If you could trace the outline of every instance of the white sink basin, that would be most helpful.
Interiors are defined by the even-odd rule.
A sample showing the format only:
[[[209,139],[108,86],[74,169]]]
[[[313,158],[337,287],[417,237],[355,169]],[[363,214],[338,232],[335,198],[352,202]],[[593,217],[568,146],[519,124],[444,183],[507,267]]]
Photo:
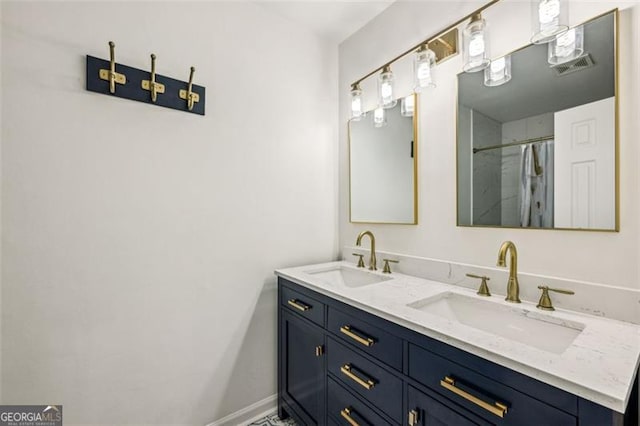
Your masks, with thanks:
[[[408,307],[445,318],[483,331],[528,345],[549,352],[559,354],[565,351],[584,328],[584,324],[562,320],[540,313],[530,311],[516,305],[512,307],[478,298],[447,292],[432,298],[420,300],[407,305]]]
[[[392,277],[382,275],[362,269],[351,268],[343,265],[338,265],[330,269],[326,269],[309,271],[305,271],[305,273],[309,274],[329,285],[336,286],[344,286],[352,288],[364,286],[385,281],[392,279]]]

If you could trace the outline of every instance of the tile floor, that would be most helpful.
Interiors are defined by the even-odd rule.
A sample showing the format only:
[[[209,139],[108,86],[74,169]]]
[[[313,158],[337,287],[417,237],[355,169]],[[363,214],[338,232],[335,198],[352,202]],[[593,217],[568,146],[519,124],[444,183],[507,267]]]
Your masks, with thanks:
[[[265,417],[261,419],[257,420],[249,425],[247,426],[295,426],[296,424],[292,419],[288,419],[283,421],[279,419],[276,413]]]

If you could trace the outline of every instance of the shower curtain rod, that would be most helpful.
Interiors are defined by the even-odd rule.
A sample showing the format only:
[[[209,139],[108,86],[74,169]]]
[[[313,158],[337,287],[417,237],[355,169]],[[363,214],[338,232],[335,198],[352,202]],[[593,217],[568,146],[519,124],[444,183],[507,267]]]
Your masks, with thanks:
[[[534,143],[549,140],[554,138],[554,135],[518,141],[510,143],[479,148],[473,148],[473,152],[474,154],[478,152],[489,150],[506,148],[507,147],[521,145]]]

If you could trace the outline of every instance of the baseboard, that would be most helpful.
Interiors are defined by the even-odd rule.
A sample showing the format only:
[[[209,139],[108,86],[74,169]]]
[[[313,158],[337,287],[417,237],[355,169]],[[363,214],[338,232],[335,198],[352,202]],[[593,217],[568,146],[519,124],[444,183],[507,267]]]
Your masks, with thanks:
[[[250,423],[267,415],[271,414],[277,410],[277,395],[275,394],[248,406],[240,410],[214,422],[208,424],[205,426],[245,426]]]

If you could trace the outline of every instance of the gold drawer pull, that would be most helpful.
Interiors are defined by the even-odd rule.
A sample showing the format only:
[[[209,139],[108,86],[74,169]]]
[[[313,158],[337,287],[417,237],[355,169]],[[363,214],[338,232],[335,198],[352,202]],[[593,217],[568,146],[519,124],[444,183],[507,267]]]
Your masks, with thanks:
[[[345,325],[340,328],[340,332],[348,336],[349,337],[365,346],[370,347],[375,343],[375,340],[369,337],[362,337],[358,335],[352,330],[350,326],[346,325]]]
[[[491,404],[482,400],[479,398],[455,386],[455,380],[450,377],[446,376],[440,381],[440,385],[467,400],[473,403],[499,417],[503,418],[508,408],[505,404],[498,402],[494,402],[494,404]]]
[[[372,389],[376,384],[370,379],[362,379],[352,372],[352,368],[349,364],[345,364],[345,365],[341,367],[341,372],[359,384],[363,387],[368,390]]]
[[[352,426],[359,426],[359,425],[351,416],[351,407],[347,407],[340,411],[341,417],[342,417]]]
[[[289,301],[288,299],[288,304],[296,309],[297,309],[303,312],[304,312],[313,308],[295,299],[290,299]]]

